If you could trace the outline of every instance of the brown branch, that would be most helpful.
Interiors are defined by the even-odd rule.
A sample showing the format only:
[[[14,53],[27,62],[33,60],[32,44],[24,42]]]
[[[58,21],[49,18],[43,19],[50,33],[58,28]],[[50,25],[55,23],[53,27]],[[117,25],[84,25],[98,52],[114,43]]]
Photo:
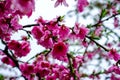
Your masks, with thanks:
[[[71,58],[73,58],[72,55],[68,54],[67,55],[69,63],[69,67],[71,75],[73,76],[74,80],[77,80],[77,78],[75,74],[75,71],[72,64]]]
[[[95,41],[92,37],[86,36],[86,37],[92,41],[97,45],[104,49],[104,50],[108,52],[110,50],[106,48],[102,45]]]
[[[18,69],[20,70],[20,68],[17,60],[10,55],[8,51],[8,48],[7,45],[3,51],[7,56],[8,57],[12,60]],[[27,78],[26,77],[22,75],[23,76],[25,80],[27,80]]]
[[[109,20],[110,19],[119,15],[120,15],[120,13],[116,13],[118,14],[113,14],[113,15],[103,20],[99,20],[96,24],[92,25],[92,27],[97,26],[101,23],[102,23]]]
[[[39,26],[39,24],[30,24],[28,25],[24,25],[23,28],[25,28],[33,26]]]

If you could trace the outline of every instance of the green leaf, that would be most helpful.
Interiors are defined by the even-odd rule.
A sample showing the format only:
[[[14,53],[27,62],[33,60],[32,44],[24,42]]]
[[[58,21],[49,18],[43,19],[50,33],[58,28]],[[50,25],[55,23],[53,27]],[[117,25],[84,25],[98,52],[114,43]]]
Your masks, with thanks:
[[[96,36],[92,37],[94,40],[100,40],[100,37]]]
[[[4,77],[1,73],[0,76],[0,80],[4,80]]]
[[[65,16],[59,16],[58,19],[58,21],[61,21],[59,22],[63,21],[63,20]]]
[[[120,15],[120,10],[118,10],[117,11]]]
[[[101,14],[101,18],[105,17],[107,14],[107,10],[105,9],[103,9]]]
[[[86,28],[91,28],[92,26],[92,24],[90,24],[86,26],[88,27]]]

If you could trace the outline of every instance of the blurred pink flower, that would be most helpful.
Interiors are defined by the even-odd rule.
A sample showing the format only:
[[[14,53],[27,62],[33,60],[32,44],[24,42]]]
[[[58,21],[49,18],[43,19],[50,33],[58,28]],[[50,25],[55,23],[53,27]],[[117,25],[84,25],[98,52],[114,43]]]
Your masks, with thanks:
[[[12,5],[13,9],[14,9],[20,13],[24,15],[27,15],[29,18],[31,16],[33,11],[34,11],[35,7],[35,3],[34,0],[12,0]]]
[[[63,40],[68,38],[70,31],[70,29],[64,25],[62,25],[59,30],[60,39],[64,39]]]
[[[76,70],[79,66],[80,65],[83,63],[83,57],[81,56],[76,56],[73,60],[73,65],[75,69],[76,67]]]
[[[90,30],[82,25],[79,30],[79,34],[78,32],[77,37],[81,39],[82,41],[88,33],[89,31]]]
[[[6,56],[2,58],[1,61],[6,64],[9,65],[13,66],[14,68],[15,65],[13,61],[9,58]]]
[[[117,53],[116,49],[111,49],[108,53],[108,57],[109,57],[115,60],[116,61],[120,60],[120,54],[118,53]]]
[[[97,27],[95,31],[95,35],[97,36],[101,36],[102,30],[103,30],[102,27]]]
[[[15,55],[19,57],[26,56],[30,51],[30,46],[29,42],[25,41],[21,42],[21,43],[17,41],[13,40],[12,41],[8,43],[8,48],[12,50],[14,50]]]
[[[114,20],[114,26],[116,29],[119,25],[119,21],[118,17],[115,17]]]
[[[84,8],[85,7],[89,4],[87,0],[78,0],[77,4],[77,8],[78,12],[82,12]]]
[[[38,44],[39,44],[46,48],[52,48],[53,46],[53,40],[52,40],[50,31],[46,30],[44,33],[44,35],[38,40]]]
[[[120,77],[116,77],[115,73],[114,75],[113,73],[110,78],[110,80],[120,80]]]
[[[19,22],[19,17],[17,15],[13,17],[10,22],[11,24],[12,29],[16,31],[20,30],[21,28],[22,30],[22,25],[21,25],[17,22]]]
[[[20,69],[22,73],[27,79],[31,80],[32,79],[28,79],[32,76],[30,75],[34,73],[34,66],[31,64],[23,63],[25,64],[20,64]]]
[[[117,66],[114,65],[110,67],[107,72],[109,73],[113,72],[117,74],[120,74],[120,68]]]
[[[34,38],[38,40],[42,37],[44,33],[43,32],[40,28],[40,26],[37,26],[33,27],[33,28],[31,32]]]
[[[57,0],[55,3],[54,7],[56,7],[61,4],[61,5],[64,4],[65,6],[69,6],[68,5],[66,2],[66,0]]]

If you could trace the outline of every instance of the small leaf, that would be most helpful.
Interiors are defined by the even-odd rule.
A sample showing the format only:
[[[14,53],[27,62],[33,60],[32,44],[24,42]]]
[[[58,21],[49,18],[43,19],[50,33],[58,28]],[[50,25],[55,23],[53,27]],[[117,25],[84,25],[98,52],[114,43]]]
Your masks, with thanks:
[[[59,22],[63,21],[63,20],[65,16],[59,16],[57,21],[61,21]]]
[[[86,28],[91,28],[92,26],[92,24],[90,24],[86,26],[88,27]]]
[[[120,14],[120,10],[116,11]]]
[[[107,14],[107,10],[105,9],[103,9],[101,14],[101,18],[105,17]]]
[[[96,40],[100,40],[100,37],[96,36],[93,36],[95,37],[91,37]]]
[[[1,73],[0,76],[0,80],[4,80],[4,77]]]

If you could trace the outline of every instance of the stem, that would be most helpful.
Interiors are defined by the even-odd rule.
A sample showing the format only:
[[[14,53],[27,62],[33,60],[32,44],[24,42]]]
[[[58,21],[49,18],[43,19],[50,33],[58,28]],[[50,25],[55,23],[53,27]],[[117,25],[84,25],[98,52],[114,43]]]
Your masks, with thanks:
[[[31,24],[23,26],[23,28],[25,28],[33,26],[39,26],[39,24]]]
[[[67,54],[67,55],[69,62],[70,73],[71,73],[74,79],[75,80],[77,80],[77,78],[75,74],[75,71],[72,65],[72,62],[70,58],[71,58],[73,57],[69,54]]]
[[[47,56],[51,50],[52,49],[48,50],[45,50],[37,54],[30,58],[27,62],[28,62],[33,59],[37,57],[38,55],[45,54],[45,56]]]
[[[94,26],[98,26],[99,24],[104,22],[112,18],[118,16],[116,15],[120,15],[120,13],[116,13],[118,14],[113,14],[113,15],[103,20],[99,20],[96,24],[92,25],[92,28]]]
[[[10,55],[8,51],[8,48],[7,45],[3,51],[15,64],[18,69],[20,70],[20,68],[17,60]],[[23,76],[25,80],[27,80],[27,78],[26,77],[22,75]]]
[[[97,45],[104,49],[104,50],[108,52],[109,50],[102,45],[95,41],[92,37],[86,36],[86,37],[92,41]]]

